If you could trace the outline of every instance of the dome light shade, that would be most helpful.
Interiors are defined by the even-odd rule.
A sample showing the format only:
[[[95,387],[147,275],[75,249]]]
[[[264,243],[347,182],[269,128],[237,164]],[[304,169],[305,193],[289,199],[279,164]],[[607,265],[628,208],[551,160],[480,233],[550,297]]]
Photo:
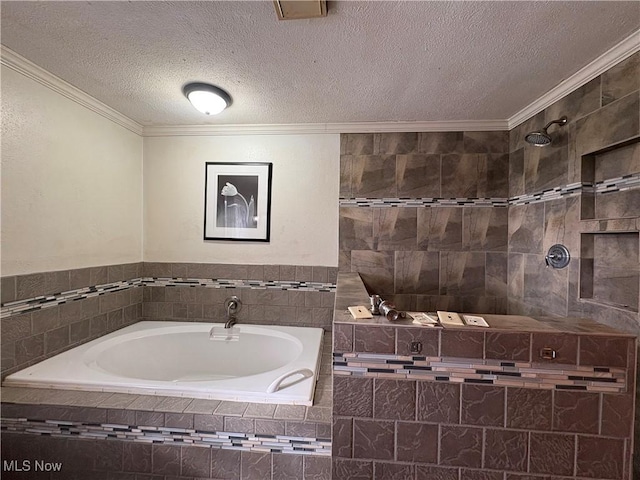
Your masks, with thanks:
[[[201,112],[207,115],[214,115],[218,114],[231,105],[232,100],[229,94],[218,87],[204,83],[191,83],[183,86],[183,93],[189,100],[194,107]]]

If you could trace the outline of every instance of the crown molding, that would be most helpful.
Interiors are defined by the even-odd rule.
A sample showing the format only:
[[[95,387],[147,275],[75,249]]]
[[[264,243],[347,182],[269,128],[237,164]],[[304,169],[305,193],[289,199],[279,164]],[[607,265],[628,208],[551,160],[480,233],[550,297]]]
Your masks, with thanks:
[[[555,87],[539,98],[512,116],[507,121],[509,131],[510,130],[542,111],[554,103],[587,83],[600,75],[613,66],[637,52],[640,51],[640,30],[637,30],[603,54],[568,78],[564,80]]]
[[[500,131],[507,130],[507,120],[482,120],[477,121],[389,122],[332,123],[306,124],[247,124],[225,125],[185,125],[163,126],[143,126],[143,136],[148,137],[173,136],[213,136],[236,135],[264,135],[287,134],[324,134],[357,133],[415,132],[471,131]]]
[[[388,122],[358,122],[306,124],[256,124],[143,126],[93,97],[26,59],[0,43],[0,63],[39,83],[135,133],[147,137],[176,136],[213,136],[246,135],[365,133],[420,132],[465,131],[503,131],[512,129],[600,75],[607,70],[640,50],[640,30],[637,30],[622,41],[536,100],[507,119],[501,120]]]
[[[144,127],[131,119],[72,85],[35,64],[5,46],[0,44],[0,63],[25,76],[37,82],[63,96],[121,126],[138,135],[142,135]]]

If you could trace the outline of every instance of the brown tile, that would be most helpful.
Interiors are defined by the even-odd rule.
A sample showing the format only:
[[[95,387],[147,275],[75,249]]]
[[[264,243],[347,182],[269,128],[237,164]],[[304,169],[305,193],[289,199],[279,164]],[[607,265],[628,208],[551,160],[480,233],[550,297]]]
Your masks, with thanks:
[[[358,197],[379,198],[396,196],[396,164],[395,155],[359,155],[352,158],[352,196]]]
[[[509,198],[525,194],[524,158],[524,149],[521,149],[510,153],[509,162]]]
[[[48,292],[45,292],[45,277],[43,273],[34,273],[36,274],[20,275],[16,277],[16,300],[31,298],[43,295]]]
[[[530,442],[530,472],[539,474],[542,473],[571,476],[573,473],[575,450],[575,437],[571,435],[548,433],[540,433],[532,432]]]
[[[479,185],[483,180],[486,181],[488,165],[487,164],[487,155],[483,154],[444,154],[442,157],[442,166],[441,170],[442,180],[441,194],[443,198],[461,198],[478,197]]]
[[[373,477],[373,463],[369,461],[351,460],[336,458],[332,459],[332,478],[343,480],[371,480]]]
[[[180,475],[181,455],[180,446],[168,445],[157,445],[155,443],[152,447],[152,457],[153,473],[168,475]]]
[[[394,422],[387,421],[354,419],[353,450],[353,458],[371,459],[390,460],[394,458]]]
[[[509,333],[487,332],[485,336],[485,358],[490,359],[508,360],[530,362],[530,334],[518,333]]]
[[[344,155],[344,154],[340,156],[340,185],[339,194],[340,198],[352,198],[352,173],[353,155]]]
[[[380,251],[389,251],[416,250],[417,220],[417,208],[374,208],[373,227],[374,249]]]
[[[637,114],[639,107],[640,91],[636,91],[606,105],[598,110],[576,122],[576,144],[578,148],[577,155],[593,152],[608,146],[637,135],[640,130],[640,119]]]
[[[554,416],[553,429],[557,431],[575,432],[582,433],[598,433],[599,413],[599,395],[594,393],[554,391]]]
[[[626,338],[599,336],[594,335],[592,336],[580,336],[580,344],[579,359],[580,365],[589,365],[607,367],[626,367],[627,357],[626,359],[627,345],[629,340]]]
[[[464,133],[463,140],[465,153],[503,153],[508,151],[509,147],[509,134],[505,131],[469,131]]]
[[[351,418],[346,418],[334,417],[333,420],[332,447],[332,456],[337,457],[352,458],[352,443],[353,421]]]
[[[272,468],[272,464],[271,455],[267,453],[262,453],[242,451],[241,454],[241,474],[240,476],[241,480],[263,480],[270,477]]]
[[[404,154],[417,152],[418,148],[419,133],[413,132],[395,132],[391,133],[378,133],[374,134],[374,153],[389,154]]]
[[[406,328],[398,327],[396,330],[396,353],[399,355],[412,355],[411,344],[414,342],[420,342],[422,345],[421,355],[430,356],[438,356],[439,333],[436,329],[414,328]]]
[[[407,380],[375,379],[374,384],[374,418],[400,420],[415,420],[416,382]]]
[[[482,461],[483,437],[482,429],[470,427],[463,427],[443,425],[441,428],[440,439],[440,465],[460,466],[480,468]]]
[[[422,465],[416,465],[416,480],[458,480],[458,469],[434,466]]]
[[[164,413],[160,412],[144,411],[136,411],[136,425],[141,426],[154,426],[159,427],[164,426],[165,422],[165,417]]]
[[[46,294],[59,294],[66,291],[70,290],[69,274],[69,270],[64,271],[44,272],[44,290]]]
[[[94,461],[94,468],[99,471],[103,471],[107,472],[114,471],[121,471],[123,467],[123,442],[100,442],[96,442],[97,449]]]
[[[485,278],[486,274],[485,267],[486,262],[485,253],[475,252],[440,252],[440,295],[485,295]]]
[[[548,390],[541,390],[522,388],[507,388],[507,421],[506,426],[510,428],[515,428],[539,430],[551,430],[552,426],[552,411],[553,407],[552,398],[552,391]]]
[[[507,297],[508,291],[508,257],[507,253],[489,252],[486,254],[485,291],[487,295],[499,297]],[[505,312],[495,312],[498,313],[507,313]]]
[[[578,336],[569,334],[549,333],[534,333],[532,337],[532,361],[536,362],[547,363],[576,364],[577,360],[577,356]],[[552,360],[547,360],[542,357],[541,352],[543,348],[552,348],[556,353],[556,358]]]
[[[568,139],[569,131],[567,127],[555,128],[551,133],[553,140],[552,144],[543,149],[537,148],[525,148],[524,153],[525,191],[530,194],[539,192],[562,185],[568,184]]]
[[[379,252],[359,250],[353,250],[351,253],[351,271],[360,273],[362,279],[369,292],[379,294],[394,293],[394,252]]]
[[[32,314],[22,314],[4,318],[0,323],[1,335],[0,333],[1,340],[3,345],[14,342],[18,340],[22,340],[31,335],[32,331]]]
[[[630,437],[630,429],[633,424],[633,396],[629,394],[602,394],[602,401],[601,426],[601,435],[620,437]]]
[[[354,155],[373,154],[374,138],[374,134],[370,133],[364,134],[357,134],[349,133],[349,134],[340,134],[341,155],[345,154],[350,155]]]
[[[22,339],[15,342],[15,360],[17,365],[21,365],[27,362],[29,362],[45,354],[45,348],[44,335],[40,334]]]
[[[413,251],[395,251],[395,292],[398,294],[410,294],[437,295],[439,292],[439,252]]]
[[[152,445],[132,442],[123,442],[123,464],[122,468],[127,472],[152,473],[151,452]]]
[[[509,217],[508,221],[509,237],[508,243],[509,247],[509,252],[518,253],[530,253],[543,254],[542,243],[544,228],[544,203],[537,203],[535,204],[511,206],[508,213]]]
[[[304,480],[331,480],[331,457],[308,456],[304,456]]]
[[[206,478],[210,476],[211,462],[211,448],[206,448],[190,446],[183,446],[181,454],[181,475],[202,478]]]
[[[414,465],[405,465],[396,463],[384,462],[374,462],[374,480],[414,480]]]
[[[369,326],[357,325],[354,328],[354,351],[366,353],[395,353],[395,329],[392,327]]]
[[[491,207],[484,208],[474,207],[463,207],[462,230],[462,248],[466,250],[479,251],[507,251],[508,235],[508,209]]]
[[[640,89],[640,54],[636,53],[606,71],[601,75],[602,79],[602,105],[606,105],[636,90]]]
[[[417,247],[421,250],[438,251],[461,250],[462,246],[462,216],[463,208],[449,207],[445,208],[432,207],[428,208],[419,208],[417,211]]]
[[[0,292],[1,298],[0,302],[2,304],[16,300],[16,276],[5,276],[1,278]]]
[[[396,438],[397,460],[400,461],[424,463],[437,463],[438,453],[438,426],[416,423],[397,422]]]
[[[619,479],[623,478],[624,460],[624,441],[620,439],[612,439],[593,437],[578,436],[578,441],[576,461],[576,470],[577,476],[583,477],[596,478]]]
[[[460,419],[460,385],[452,383],[444,383],[421,381],[417,383],[417,420],[422,421],[438,423],[457,424]]]
[[[458,357],[475,358],[482,359],[484,352],[484,332],[457,330],[446,330],[441,330],[440,337],[440,356]]]
[[[335,376],[333,382],[333,402],[333,411],[334,415],[340,415],[360,417],[372,417],[373,413],[373,379]]]
[[[500,430],[486,429],[485,436],[484,463],[485,468],[500,470],[523,471],[527,471],[527,457],[528,433],[508,430]]]
[[[373,221],[374,209],[367,208],[347,207],[340,207],[339,212],[339,248],[346,250],[364,250],[373,248]]]
[[[303,456],[301,455],[273,454],[273,470],[272,474],[274,478],[285,480],[298,480],[303,477]]]
[[[194,429],[205,432],[223,431],[223,417],[218,415],[202,414],[194,414]]]
[[[483,470],[460,469],[460,480],[503,480],[503,473],[499,472]]]
[[[422,153],[462,153],[464,150],[464,144],[463,140],[464,132],[423,132],[419,134],[419,151]]]
[[[398,197],[417,198],[440,198],[440,155],[396,155],[396,173],[397,193]]]
[[[464,384],[462,387],[462,410],[461,423],[474,425],[497,426],[504,426],[504,412],[505,390],[504,388],[488,386]]]
[[[313,438],[316,434],[316,425],[312,423],[306,422],[294,422],[287,421],[285,424],[285,434],[289,436],[302,437]]]
[[[211,477],[216,478],[234,480],[238,480],[240,477],[241,463],[241,452],[239,451],[218,449],[211,449]]]
[[[255,433],[262,435],[285,435],[285,421],[276,420],[256,419],[255,422]]]
[[[295,420],[303,420],[305,416],[306,407],[299,405],[277,405],[274,415],[274,418],[278,419]]]
[[[353,325],[343,324],[334,324],[333,329],[333,351],[338,352],[349,352],[353,351]]]

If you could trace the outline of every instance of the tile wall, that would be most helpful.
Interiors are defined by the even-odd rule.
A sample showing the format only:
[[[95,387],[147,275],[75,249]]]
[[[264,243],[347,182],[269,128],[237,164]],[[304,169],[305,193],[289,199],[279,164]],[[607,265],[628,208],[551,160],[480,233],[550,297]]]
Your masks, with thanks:
[[[340,272],[360,272],[370,290],[394,301],[398,307],[408,310],[463,310],[469,312],[506,313],[507,302],[508,180],[508,132],[447,132],[439,133],[343,134],[341,138],[339,257]]]
[[[199,321],[211,321],[224,318],[226,314],[224,304],[225,299],[233,295],[238,296],[243,304],[238,316],[239,321],[254,324],[304,326],[331,329],[337,269],[333,267],[316,266],[270,265],[187,264],[183,263],[145,263],[143,271],[145,279],[157,279],[144,287],[143,318],[148,320]],[[171,282],[171,286],[160,286],[168,279],[185,279],[202,280],[191,284]],[[204,279],[226,279],[228,284],[213,285]]]
[[[640,187],[588,196],[584,194],[524,205],[509,206],[509,292],[509,313],[589,317],[632,333],[640,333],[638,257],[640,222]],[[640,174],[640,143],[632,143],[640,136],[640,52],[632,56],[509,132],[510,139],[509,190],[512,197],[579,183],[598,182]],[[523,140],[526,132],[538,129],[562,115],[567,115],[570,121],[563,127],[553,126],[549,130],[555,142],[550,147],[538,148],[527,145]],[[544,255],[550,246],[560,242],[568,247],[573,259],[566,269],[545,268]],[[594,252],[597,276],[585,277],[587,267],[593,268]],[[584,298],[586,283],[591,283],[593,301]],[[623,145],[618,149],[596,155],[590,155],[613,145]],[[596,252],[587,247],[589,242],[593,243]],[[593,260],[590,266],[580,258]]]
[[[569,333],[559,333],[550,322],[547,330],[538,328],[534,333],[519,331],[515,322],[505,331],[429,329],[412,326],[335,322],[333,334],[334,364],[333,409],[333,478],[343,480],[369,479],[438,480],[509,480],[630,479],[631,426],[633,415],[636,343],[632,336],[621,335],[582,324]],[[343,306],[363,298],[346,278],[340,277],[347,288],[338,292],[335,317],[347,321],[342,313]],[[541,359],[537,353],[542,345],[556,349],[558,356],[554,361]],[[412,342],[422,342],[421,354],[411,354]],[[621,376],[616,380],[602,381],[615,372]],[[487,369],[493,370],[490,376],[483,376]],[[505,370],[497,374],[498,365]]]
[[[130,285],[127,281],[141,278],[142,263],[133,263],[6,277],[2,277],[2,317],[0,323],[2,362],[2,377],[76,346],[138,321],[142,314],[143,288],[139,285]],[[18,303],[22,311],[12,311]],[[63,295],[64,291],[73,293]]]
[[[146,263],[142,263],[115,265],[2,277],[1,339],[2,343],[2,377],[66,350],[141,320],[204,321],[218,321],[225,316],[224,299],[236,294],[244,304],[238,316],[240,322],[317,327],[330,330],[335,292],[336,268],[319,266]]]

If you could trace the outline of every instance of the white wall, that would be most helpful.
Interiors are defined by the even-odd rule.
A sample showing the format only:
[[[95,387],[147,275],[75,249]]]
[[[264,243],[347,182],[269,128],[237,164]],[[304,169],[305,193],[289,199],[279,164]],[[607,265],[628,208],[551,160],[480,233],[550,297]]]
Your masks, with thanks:
[[[142,138],[135,134],[3,65],[1,73],[2,100],[1,193],[1,233],[2,251],[1,272],[3,276],[138,261],[142,261]]]
[[[257,264],[284,264],[337,266],[339,174],[339,134],[320,134],[316,135],[273,135],[148,137],[144,140],[144,260],[150,262],[195,262]],[[273,162],[273,171],[270,243],[218,241],[203,241],[205,163],[210,161],[241,162]]]

